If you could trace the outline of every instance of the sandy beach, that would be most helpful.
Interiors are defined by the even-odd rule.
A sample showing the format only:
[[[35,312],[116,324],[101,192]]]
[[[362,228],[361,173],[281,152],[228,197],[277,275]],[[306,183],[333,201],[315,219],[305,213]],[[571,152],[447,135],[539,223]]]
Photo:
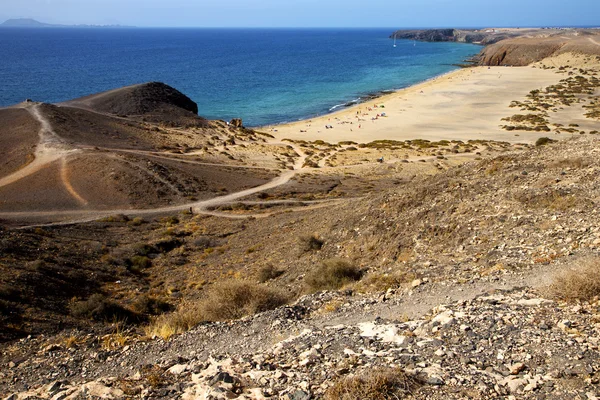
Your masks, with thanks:
[[[360,143],[383,139],[395,140],[422,139],[432,140],[450,139],[461,140],[478,139],[514,142],[532,142],[549,133],[529,132],[508,132],[500,128],[502,118],[515,114],[515,109],[508,108],[512,100],[523,100],[532,89],[541,89],[558,82],[563,77],[554,71],[530,67],[474,67],[456,71],[376,99],[331,114],[292,123],[262,127],[260,129],[281,139],[285,138],[297,140],[325,140],[333,143],[348,140]]]

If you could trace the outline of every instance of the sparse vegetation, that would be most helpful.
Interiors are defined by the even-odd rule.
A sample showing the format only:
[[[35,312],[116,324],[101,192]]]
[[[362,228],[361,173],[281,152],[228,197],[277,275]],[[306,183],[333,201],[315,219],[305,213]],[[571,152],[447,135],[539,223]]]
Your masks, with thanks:
[[[399,271],[395,271],[388,273],[375,273],[366,275],[356,286],[356,289],[360,292],[380,292],[389,289],[399,288],[412,281],[417,277],[413,272]]]
[[[536,140],[535,145],[539,147],[547,144],[555,142],[555,140],[553,140],[547,137],[541,137]]]
[[[600,258],[594,257],[580,259],[575,266],[555,277],[550,287],[550,292],[555,298],[568,301],[590,301],[596,299],[600,294]]]
[[[140,316],[129,310],[128,310],[101,294],[94,294],[86,300],[73,302],[70,306],[70,310],[73,315],[79,317],[84,317],[100,321],[123,321],[132,322],[139,319]]]
[[[128,264],[129,268],[130,271],[136,273],[140,273],[144,270],[151,267],[152,266],[152,262],[150,258],[146,256],[134,256],[132,257],[131,257]]]
[[[117,223],[124,223],[129,221],[129,217],[123,214],[115,214],[117,215],[112,215],[101,219],[100,221],[102,222]]]
[[[340,379],[325,393],[325,400],[388,400],[405,398],[417,385],[417,381],[413,378],[409,377],[403,370],[396,368],[380,368],[359,375]]]
[[[258,271],[258,282],[263,283],[276,278],[280,276],[284,273],[284,271],[280,269],[278,269],[272,265],[268,265],[263,267]]]
[[[144,294],[136,299],[133,304],[133,309],[137,312],[141,314],[158,315],[171,310],[172,306],[167,302],[163,300],[156,297],[151,296]]]
[[[153,337],[161,337],[166,340],[172,336],[186,332],[203,321],[219,321],[235,319],[273,309],[285,304],[290,300],[289,296],[278,290],[269,288],[266,286],[243,281],[229,280],[215,284],[208,292],[206,297],[199,302],[184,304],[176,312],[159,316],[145,329],[147,335]]]
[[[363,274],[360,269],[346,260],[337,258],[324,260],[321,265],[309,273],[306,278],[305,281],[308,287],[309,291],[313,292],[321,290],[336,290],[352,282],[355,282],[361,279]]]
[[[189,304],[184,302],[176,312],[161,315],[155,319],[144,329],[147,336],[152,337],[159,337],[166,340],[175,335],[181,334],[186,332],[205,320],[204,316],[198,304],[196,303]]]
[[[302,251],[306,252],[320,250],[324,244],[324,241],[315,234],[311,235],[304,235],[299,237],[299,246]]]
[[[201,306],[206,320],[213,321],[217,321],[235,319],[276,308],[287,303],[290,299],[282,292],[265,286],[243,281],[231,280],[218,283],[210,289],[206,299]]]

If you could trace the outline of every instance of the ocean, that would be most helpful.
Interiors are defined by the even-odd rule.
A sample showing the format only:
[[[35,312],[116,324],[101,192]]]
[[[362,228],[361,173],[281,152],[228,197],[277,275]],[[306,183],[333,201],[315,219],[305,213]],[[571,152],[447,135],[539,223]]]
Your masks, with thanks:
[[[383,91],[399,89],[456,69],[453,65],[479,52],[480,47],[472,44],[446,43],[427,43],[398,40],[396,48],[388,37],[395,29],[76,29],[6,29],[0,29],[0,107],[15,104],[29,97],[35,101],[59,102],[123,86],[151,81],[161,81],[182,91],[198,104],[200,115],[212,119],[242,118],[246,126],[255,126],[292,121],[327,113],[365,96]]]

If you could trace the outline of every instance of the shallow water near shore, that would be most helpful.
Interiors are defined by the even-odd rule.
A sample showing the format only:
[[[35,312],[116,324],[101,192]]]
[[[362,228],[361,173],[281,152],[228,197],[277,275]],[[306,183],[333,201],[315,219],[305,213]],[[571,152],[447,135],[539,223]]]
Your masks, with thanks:
[[[291,121],[331,112],[363,97],[386,90],[399,89],[456,69],[453,65],[477,53],[481,49],[477,45],[453,43],[427,43],[398,40],[396,48],[388,37],[392,29],[78,29],[0,29],[0,53],[4,56],[0,68],[0,106],[7,106],[30,98],[36,101],[58,102],[123,86],[150,81],[162,81],[180,90],[198,103],[200,115],[212,119],[242,118],[248,127]]]

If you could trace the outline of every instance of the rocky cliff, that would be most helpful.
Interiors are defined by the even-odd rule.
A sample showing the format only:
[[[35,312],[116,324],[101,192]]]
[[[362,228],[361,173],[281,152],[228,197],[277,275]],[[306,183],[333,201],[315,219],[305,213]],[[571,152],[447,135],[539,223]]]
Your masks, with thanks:
[[[525,66],[551,56],[567,52],[600,55],[600,36],[596,30],[588,29],[491,29],[471,30],[449,29],[413,30],[400,30],[392,33],[391,38],[425,41],[430,42],[453,42],[481,44],[486,46],[475,59],[480,65],[491,66]]]
[[[400,30],[395,32],[390,35],[390,38],[404,39],[431,42],[459,42],[466,43],[487,44],[494,43],[507,38],[511,37],[511,35],[504,33],[499,33],[495,31],[473,30],[447,29],[430,29],[428,30]]]

